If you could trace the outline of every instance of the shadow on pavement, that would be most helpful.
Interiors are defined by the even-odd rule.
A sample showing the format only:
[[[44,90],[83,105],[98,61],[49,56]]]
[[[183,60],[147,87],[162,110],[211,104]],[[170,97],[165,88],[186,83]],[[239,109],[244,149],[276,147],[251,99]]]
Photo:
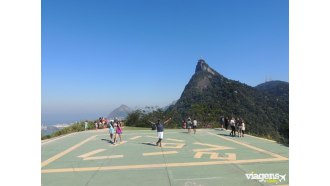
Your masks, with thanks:
[[[153,146],[158,146],[156,144],[148,142],[149,143],[141,143],[141,144]]]
[[[109,143],[113,144],[113,141],[112,141],[108,139],[100,139],[103,141],[107,141]]]
[[[234,136],[227,134],[216,134],[219,135],[229,137],[238,137],[236,136],[238,135]]]

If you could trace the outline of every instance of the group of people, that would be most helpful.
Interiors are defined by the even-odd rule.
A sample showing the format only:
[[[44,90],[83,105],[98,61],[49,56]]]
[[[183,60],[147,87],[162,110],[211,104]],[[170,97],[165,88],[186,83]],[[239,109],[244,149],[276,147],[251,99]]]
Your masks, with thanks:
[[[224,129],[224,125],[226,130],[227,130],[230,125],[231,131],[229,135],[235,137],[237,132],[237,136],[240,137],[244,137],[245,129],[245,123],[243,119],[237,118],[235,119],[233,116],[229,121],[229,119],[227,116],[226,118],[222,116],[221,115],[220,120],[221,129]]]
[[[109,130],[110,138],[111,142],[115,145],[117,143],[118,139],[119,136],[120,142],[121,144],[122,140],[122,122],[119,120],[115,119],[114,121],[110,121],[108,124],[109,126]],[[114,140],[113,138],[114,136]]]
[[[95,128],[96,130],[102,128],[107,128],[107,123],[108,125],[109,121],[108,119],[103,117],[99,117],[99,119],[94,122]]]
[[[116,118],[113,120],[108,120],[108,119],[103,117],[99,117],[99,119],[94,122],[95,128],[96,130],[104,128],[109,128],[110,141],[115,145],[118,141],[118,137],[121,143],[122,141],[122,122]],[[86,129],[87,123],[86,121],[85,124],[85,131]]]
[[[221,118],[220,116],[220,123],[221,129],[226,129],[226,131],[230,125],[231,131],[229,135],[235,137],[237,132],[238,137],[244,137],[245,129],[245,124],[243,119],[231,117],[230,121],[227,116],[226,118],[222,116]],[[99,118],[99,122],[95,123],[100,123],[104,125],[107,123],[109,127],[110,139],[113,144],[117,143],[119,137],[121,143],[122,141],[122,125],[121,121],[115,118],[115,120],[113,121],[108,121],[107,119]],[[164,135],[164,125],[168,123],[171,119],[171,117],[163,122],[159,119],[158,118],[157,122],[148,121],[156,127],[158,140],[156,143],[156,146],[162,147],[162,142]],[[193,129],[195,135],[196,133],[197,125],[197,121],[194,117],[193,121],[189,116],[186,121],[185,118],[182,122],[182,126],[184,129],[188,129],[188,133],[191,133],[191,129]],[[95,124],[96,128],[98,128],[99,127]]]
[[[191,133],[191,129],[193,129],[194,133],[195,134],[196,134],[197,124],[197,120],[194,118],[192,122],[190,117],[189,116],[186,122],[185,118],[182,122],[182,128],[187,129],[188,129],[188,133]]]

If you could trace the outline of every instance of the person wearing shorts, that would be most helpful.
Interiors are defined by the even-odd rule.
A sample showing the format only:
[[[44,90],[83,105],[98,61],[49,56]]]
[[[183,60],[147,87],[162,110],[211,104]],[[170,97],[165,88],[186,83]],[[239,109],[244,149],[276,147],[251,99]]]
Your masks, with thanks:
[[[122,137],[121,136],[122,132],[122,128],[121,123],[122,122],[118,121],[116,129],[116,134],[114,140],[114,146],[118,140],[117,138],[119,135],[120,141],[121,143],[122,141]]]
[[[159,118],[157,121],[157,123],[156,123],[149,121],[151,123],[155,125],[157,130],[157,135],[158,141],[156,142],[156,146],[162,147],[162,146],[161,142],[163,138],[164,126],[167,123],[172,119],[170,118],[167,120],[163,123],[162,123]]]
[[[109,123],[109,128],[110,140],[112,143],[114,132],[115,132],[114,129],[112,122]]]

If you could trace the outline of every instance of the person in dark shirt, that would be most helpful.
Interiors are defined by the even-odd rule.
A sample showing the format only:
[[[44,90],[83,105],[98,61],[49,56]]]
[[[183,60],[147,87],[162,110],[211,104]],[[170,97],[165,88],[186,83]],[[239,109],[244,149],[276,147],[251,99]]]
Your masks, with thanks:
[[[156,146],[158,146],[158,144],[161,148],[162,146],[161,142],[163,138],[164,124],[168,123],[171,119],[170,117],[169,119],[162,123],[159,118],[157,121],[157,123],[156,123],[149,121],[151,123],[155,125],[157,130],[157,137],[159,138],[157,142],[156,141]]]
[[[223,116],[221,116],[220,119],[220,130],[224,130],[224,126],[225,120]]]
[[[227,131],[229,124],[229,120],[227,116],[225,119],[225,128]]]

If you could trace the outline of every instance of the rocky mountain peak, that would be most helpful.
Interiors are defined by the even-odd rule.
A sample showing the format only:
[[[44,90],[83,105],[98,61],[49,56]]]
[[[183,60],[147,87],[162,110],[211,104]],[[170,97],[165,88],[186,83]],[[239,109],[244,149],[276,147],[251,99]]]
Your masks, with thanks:
[[[195,73],[201,72],[205,71],[203,72],[208,72],[212,74],[213,75],[215,75],[215,71],[211,68],[209,66],[205,61],[204,59],[199,59],[195,70]]]

